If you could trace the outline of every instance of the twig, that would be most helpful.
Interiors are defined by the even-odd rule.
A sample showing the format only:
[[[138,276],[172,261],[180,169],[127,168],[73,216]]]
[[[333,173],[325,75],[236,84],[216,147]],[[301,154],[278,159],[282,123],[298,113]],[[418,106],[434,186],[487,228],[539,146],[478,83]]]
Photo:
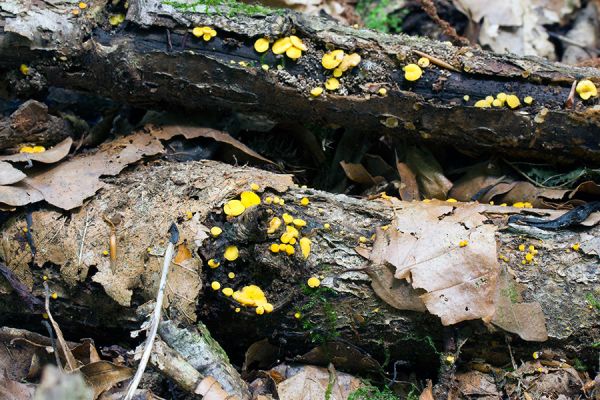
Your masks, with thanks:
[[[513,369],[515,371],[517,370],[517,366],[515,361],[510,343],[508,335],[505,335],[505,341],[508,347],[509,352]]]
[[[413,50],[414,53],[422,57],[429,59],[431,63],[440,67],[443,68],[456,72],[461,72],[461,71],[450,64],[438,58],[417,50]]]
[[[78,265],[81,265],[81,261],[83,250],[86,235],[88,226],[89,226],[89,209],[87,209],[85,218],[84,223],[84,229],[82,235],[81,242],[79,250],[78,259]]]
[[[470,42],[464,37],[459,35],[453,27],[446,21],[439,17],[436,7],[432,0],[420,0],[421,7],[428,15],[431,19],[441,27],[444,33],[462,45],[469,46]]]
[[[42,323],[47,329],[50,339],[53,350],[55,357],[57,366],[61,372],[63,370],[58,351],[55,340],[53,331],[50,324],[46,321],[42,321]]]
[[[161,316],[162,306],[169,268],[174,251],[174,246],[178,239],[179,233],[175,224],[173,222],[169,230],[171,237],[165,255],[156,302],[151,321],[150,330],[138,368],[134,377],[128,388],[125,398],[125,400],[131,400],[135,393],[140,382],[151,354]]]

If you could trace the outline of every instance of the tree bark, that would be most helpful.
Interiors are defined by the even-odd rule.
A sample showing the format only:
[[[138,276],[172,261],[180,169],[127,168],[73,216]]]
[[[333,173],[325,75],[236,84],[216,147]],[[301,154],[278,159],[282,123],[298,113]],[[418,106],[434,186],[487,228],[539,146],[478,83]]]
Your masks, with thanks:
[[[0,257],[37,298],[43,297],[43,275],[59,299],[52,301],[53,313],[68,337],[90,335],[100,341],[103,335],[125,335],[139,324],[133,309],[155,296],[168,226],[176,220],[181,234],[180,249],[169,274],[166,315],[189,324],[199,317],[229,354],[242,354],[253,341],[266,337],[290,353],[326,342],[350,343],[369,352],[381,361],[387,356],[427,368],[447,346],[449,338],[469,338],[462,351],[466,358],[483,357],[498,365],[510,359],[503,336],[513,336],[512,350],[517,357],[528,357],[542,346],[555,348],[583,359],[592,359],[600,334],[598,311],[585,299],[598,294],[597,261],[599,228],[548,232],[543,241],[504,229],[496,231],[497,252],[511,260],[498,267],[513,274],[524,301],[540,303],[549,339],[546,343],[526,342],[499,329],[490,332],[479,318],[445,328],[438,317],[423,311],[400,310],[386,303],[374,291],[366,260],[355,252],[360,236],[370,237],[376,227],[388,225],[407,203],[393,208],[387,201],[359,199],[292,186],[290,177],[208,161],[176,164],[158,163],[123,172],[80,209],[66,215],[44,207],[32,212],[31,234],[36,248],[35,260],[24,234],[25,214],[16,212],[5,223],[1,235]],[[312,239],[312,251],[306,261],[298,253],[292,257],[268,252],[273,240],[265,232],[269,219],[287,212],[308,222],[303,232]],[[26,308],[5,279],[0,278],[0,325],[35,327],[40,315]],[[233,219],[225,219],[221,205],[251,185],[257,183],[266,196],[280,196],[286,203],[281,206],[262,204]],[[238,290],[249,283],[259,285],[275,308],[271,314],[259,315],[210,287],[213,281]],[[522,266],[518,243],[534,243],[540,254],[535,265]],[[232,263],[222,259],[220,268],[207,268],[208,258],[221,258],[225,248],[235,243],[241,256]],[[487,206],[486,217],[502,227],[505,210],[518,213],[518,209]],[[121,221],[116,225],[116,260],[112,263],[108,251],[111,228],[104,218]],[[321,289],[314,290],[304,287],[309,276],[321,276]],[[223,234],[211,239],[206,231],[213,226],[222,226]],[[577,242],[582,244],[580,252],[564,251]],[[302,196],[311,199],[307,208],[298,204]]]
[[[97,93],[143,108],[156,108],[190,112],[205,110],[243,114],[264,126],[273,123],[298,123],[341,127],[378,135],[382,133],[398,139],[411,138],[452,145],[459,149],[482,153],[500,153],[514,158],[541,159],[564,163],[584,161],[589,165],[600,165],[599,124],[598,111],[592,107],[598,100],[583,102],[576,96],[573,109],[565,106],[573,82],[586,77],[600,85],[600,72],[593,68],[578,68],[535,58],[492,54],[476,48],[454,47],[449,44],[401,35],[391,35],[343,26],[325,18],[308,17],[289,11],[250,14],[237,10],[207,8],[203,2],[187,3],[133,0],[129,2],[126,23],[116,28],[109,26],[106,1],[99,1],[76,16],[72,14],[68,3],[50,6],[42,1],[26,7],[15,0],[9,0],[0,5],[0,68],[16,70],[22,62],[30,66],[29,76],[14,74],[8,79],[12,87],[27,81]],[[312,88],[322,85],[328,76],[321,66],[321,58],[328,45],[361,55],[362,60],[358,67],[341,78],[341,89],[313,99],[309,93]],[[296,62],[254,52],[253,42],[260,37],[278,38],[296,32],[308,46],[308,51]],[[483,109],[472,107],[474,101],[500,92],[515,93],[520,99],[532,95],[534,104],[514,110],[503,108]],[[402,66],[415,61],[424,54],[433,62],[417,82],[404,80]],[[208,43],[189,34],[193,26],[213,26],[219,34]],[[387,96],[378,95],[378,88],[387,88]],[[261,64],[269,65],[269,71],[262,70]]]

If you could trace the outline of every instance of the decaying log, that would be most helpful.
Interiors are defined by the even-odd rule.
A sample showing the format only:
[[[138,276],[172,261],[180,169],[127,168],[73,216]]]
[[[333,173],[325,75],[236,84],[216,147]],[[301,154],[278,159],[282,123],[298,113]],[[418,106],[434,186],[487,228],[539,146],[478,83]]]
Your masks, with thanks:
[[[207,7],[203,1],[131,0],[124,25],[113,27],[108,23],[107,1],[95,1],[93,6],[74,15],[70,3],[53,4],[42,2],[26,5],[16,0],[8,0],[0,5],[0,68],[15,71],[22,62],[30,66],[29,74],[12,80],[37,80],[41,76],[48,85],[93,92],[141,107],[193,112],[203,110],[238,113],[262,126],[300,121],[320,126],[337,126],[378,135],[384,133],[395,138],[419,138],[480,152],[499,152],[512,157],[535,158],[567,163],[584,160],[589,165],[600,165],[600,146],[597,139],[600,123],[595,99],[583,103],[577,96],[573,109],[565,107],[573,81],[587,77],[600,85],[600,72],[593,68],[577,68],[536,58],[492,54],[476,48],[457,47],[444,43],[400,35],[391,35],[343,26],[327,19],[281,11],[264,14]],[[321,58],[328,46],[360,54],[363,59],[358,67],[343,77],[341,89],[312,99],[309,90],[323,84],[328,75],[321,66]],[[304,40],[309,50],[296,62],[275,57],[270,52],[262,56],[253,50],[254,41],[263,36],[275,39],[294,32]],[[472,107],[475,101],[500,92],[533,97],[534,104],[514,110],[507,107],[486,109]],[[401,68],[425,55],[432,63],[417,82],[407,82]],[[191,27],[204,25],[214,27],[219,34],[208,42],[190,35]],[[387,88],[387,96],[378,95],[378,88]],[[261,63],[270,66],[268,71],[261,69]]]
[[[360,235],[370,238],[376,227],[385,226],[417,203],[401,203],[394,207],[386,200],[357,199],[293,186],[289,176],[208,161],[173,164],[159,162],[127,171],[112,179],[93,199],[68,215],[42,207],[32,212],[31,232],[37,251],[34,260],[22,230],[27,226],[24,214],[14,214],[2,228],[0,256],[35,296],[43,296],[42,277],[47,276],[51,288],[59,294],[53,303],[54,315],[65,332],[87,330],[95,334],[125,332],[138,327],[133,308],[154,298],[169,225],[176,220],[182,238],[169,275],[167,316],[191,324],[198,316],[227,351],[239,355],[251,342],[266,337],[286,350],[306,348],[325,341],[342,341],[363,348],[382,360],[384,355],[425,366],[438,359],[431,346],[442,352],[447,335],[470,339],[461,349],[467,357],[484,357],[500,364],[510,359],[501,328],[490,332],[480,319],[455,324],[453,329],[442,326],[439,318],[418,307],[401,310],[390,306],[374,292],[364,258],[355,251]],[[588,360],[600,335],[600,319],[585,297],[598,292],[598,227],[550,232],[541,240],[502,228],[496,231],[497,256],[508,259],[497,267],[515,276],[514,296],[521,294],[523,301],[539,303],[549,340],[545,343],[521,341],[515,336],[511,347],[516,357],[530,357],[532,350],[555,346]],[[313,242],[307,261],[298,253],[290,257],[267,250],[273,240],[265,236],[268,219],[285,211],[308,222],[305,231]],[[222,204],[253,184],[257,183],[265,195],[281,196],[285,205],[263,204],[228,222],[222,212]],[[261,316],[210,287],[213,280],[236,290],[253,283],[263,288],[275,311]],[[35,325],[39,317],[26,308],[4,279],[0,279],[0,325]],[[220,268],[207,268],[208,258],[221,258],[226,245],[237,244],[240,256],[235,262],[222,261]],[[118,256],[113,266],[107,250],[111,229],[104,217],[120,220],[116,228]],[[521,243],[533,243],[539,252],[534,264],[520,265],[524,253],[517,248]],[[487,218],[502,226],[504,212],[518,209],[488,206]],[[309,290],[304,284],[311,275],[322,276],[321,289]],[[224,232],[215,239],[207,235],[208,227],[221,226]],[[311,200],[305,208],[298,203],[303,196]],[[574,243],[581,243],[580,251],[569,250]]]

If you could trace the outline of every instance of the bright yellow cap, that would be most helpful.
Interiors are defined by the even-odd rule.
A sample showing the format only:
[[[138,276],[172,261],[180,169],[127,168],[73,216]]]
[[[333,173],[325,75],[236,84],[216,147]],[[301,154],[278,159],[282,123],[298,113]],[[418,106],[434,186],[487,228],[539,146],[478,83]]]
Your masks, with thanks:
[[[261,53],[266,52],[269,48],[269,43],[268,39],[264,38],[259,38],[254,44],[254,48],[257,52]]]
[[[232,296],[233,292],[234,292],[232,288],[226,287],[228,288],[224,288],[222,291],[223,294],[228,297]]]
[[[323,92],[323,88],[321,87],[316,87],[312,89],[311,89],[310,93],[313,97],[317,97],[321,95]]]
[[[240,200],[230,200],[225,204],[223,209],[224,209],[225,214],[229,216],[238,216],[242,214],[245,210],[246,207],[244,206]]]
[[[272,52],[277,55],[285,53],[292,45],[291,39],[288,37],[278,39],[273,45],[272,48]]]
[[[239,256],[239,252],[238,248],[234,245],[232,245],[227,247],[224,253],[224,258],[229,261],[235,261]]]
[[[338,79],[332,77],[332,78],[327,79],[327,80],[325,83],[325,87],[327,90],[331,90],[331,91],[339,89],[340,85],[340,83]]]
[[[422,75],[422,71],[420,67],[416,64],[407,64],[403,69],[405,73],[405,79],[409,81],[415,81],[419,79]]]
[[[222,229],[221,228],[217,226],[213,226],[210,230],[210,232],[213,237],[217,237],[222,233]]]
[[[596,97],[597,95],[597,89],[595,85],[592,81],[585,79],[580,81],[579,81],[576,87],[576,90],[579,95],[583,100],[587,100],[591,97]]]
[[[211,288],[216,291],[217,290],[219,290],[221,286],[219,282],[215,281],[214,280],[211,284]]]
[[[310,277],[307,281],[308,286],[312,288],[315,288],[320,286],[320,280],[316,277],[312,276],[314,277]]]

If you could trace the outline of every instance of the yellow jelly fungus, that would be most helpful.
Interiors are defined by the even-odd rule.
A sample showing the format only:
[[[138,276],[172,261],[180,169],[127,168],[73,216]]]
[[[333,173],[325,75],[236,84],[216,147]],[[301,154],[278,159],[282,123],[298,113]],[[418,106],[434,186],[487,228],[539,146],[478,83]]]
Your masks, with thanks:
[[[524,103],[528,105],[531,105],[533,103],[534,99],[530,96],[526,96],[523,100]]]
[[[228,297],[232,296],[234,291],[233,290],[232,288],[226,287],[228,288],[224,288],[222,291],[223,294]]]
[[[525,259],[527,262],[531,262],[533,260],[533,256],[534,257],[532,253],[528,253],[525,255]]]
[[[269,250],[273,253],[278,253],[279,251],[279,245],[275,243],[274,243],[270,245]]]
[[[327,230],[331,229],[331,225],[329,223],[325,223],[323,226],[323,228]]]
[[[494,99],[494,97],[492,96],[486,96],[485,101],[490,104],[492,104]]]
[[[29,146],[24,146],[18,151],[21,153],[33,153],[33,147]]]
[[[457,200],[453,198],[449,198],[445,201],[447,202],[452,203],[457,203]]]
[[[485,100],[478,100],[474,105],[475,107],[482,108],[488,108],[492,105]]]
[[[58,294],[55,292],[54,291],[51,295],[52,300],[53,299],[57,299],[58,298]]]
[[[29,231],[27,227],[25,227],[21,229],[24,231],[22,232],[27,233]]]
[[[214,259],[209,259],[207,263],[210,268],[216,268],[220,266],[220,262],[213,258]]]
[[[228,278],[230,279],[234,279],[235,277],[235,273],[231,272],[228,273]]]
[[[297,241],[297,239],[293,237],[292,237],[289,242],[290,245],[295,245]]]
[[[48,319],[49,317],[47,313],[43,313],[42,316],[44,319]]]
[[[282,216],[283,219],[286,224],[291,224],[293,222],[294,218],[290,215],[288,213],[284,213]]]
[[[262,306],[264,310],[266,313],[270,313],[272,312],[274,308],[272,304],[268,303],[267,303]]]
[[[389,229],[390,225],[385,225],[380,228],[384,231],[387,231]]]
[[[273,203],[275,204],[279,204],[281,200],[278,196],[274,196],[273,199]]]
[[[32,151],[32,153],[38,153],[45,152],[46,150],[44,146],[33,146]]]
[[[466,247],[468,245],[468,241],[466,240],[461,240],[459,243],[459,247]]]
[[[387,94],[387,89],[383,88],[381,88],[378,90],[378,94],[382,96],[386,96]]]
[[[299,243],[302,255],[303,255],[304,259],[307,259],[310,253],[311,249],[311,241],[308,237],[304,237],[300,239]]]
[[[312,276],[314,277],[310,277],[307,281],[308,286],[311,288],[315,288],[320,286],[320,280],[316,277]]]
[[[80,14],[80,10],[77,8],[73,9],[72,8],[71,13],[76,16]]]
[[[265,311],[263,306],[257,306],[255,310],[256,314],[260,315],[264,314]]]
[[[302,228],[302,227],[306,226],[307,222],[301,219],[297,218],[293,220],[293,224],[298,228]]]
[[[87,4],[84,2],[79,2],[78,7],[81,9],[85,9],[87,8]]]
[[[332,78],[327,79],[327,80],[325,83],[325,87],[326,89],[331,91],[339,89],[340,85],[340,83],[338,79],[332,77]]]
[[[282,243],[278,245],[279,252],[285,252],[287,247],[287,244]]]
[[[534,246],[535,245],[530,245],[528,248],[529,251],[535,254],[536,250]]]
[[[240,200],[230,200],[225,204],[223,209],[224,209],[225,214],[229,216],[238,216],[242,214],[245,210],[246,207],[244,206]]]
[[[332,70],[340,65],[344,58],[344,54],[343,50],[335,50],[324,54],[321,61],[322,66],[326,69]]]
[[[502,101],[498,100],[499,99],[494,99],[492,103],[492,106],[497,107],[502,107],[503,105]]]
[[[222,233],[222,229],[220,227],[216,226],[215,226],[210,229],[210,234],[214,237],[216,238],[217,237]]]
[[[252,206],[258,205],[262,202],[260,198],[255,192],[251,191],[243,191],[240,196],[242,205],[246,208],[248,208]]]
[[[522,244],[518,246],[519,251],[525,251],[525,244]]]
[[[153,248],[149,247],[145,250],[149,253],[153,250],[151,249]]]
[[[268,71],[269,70],[269,66],[266,64],[262,64],[261,67],[264,71]]]
[[[304,197],[300,200],[300,204],[303,206],[308,206],[308,205],[310,202],[308,198]]]
[[[310,93],[313,97],[317,97],[321,95],[323,92],[323,88],[321,87],[316,87],[312,89],[311,89]]]
[[[259,185],[255,183],[251,183],[250,186],[251,190],[254,191],[258,191],[260,189]]]
[[[279,55],[284,53],[290,48],[293,46],[290,38],[288,37],[278,39],[273,45],[272,48],[272,52],[277,55]]]
[[[337,78],[341,77],[343,73],[342,69],[338,67],[339,68],[335,68],[333,72],[333,76]]]
[[[261,288],[255,285],[249,285],[244,287],[239,291],[235,291],[232,296],[234,300],[241,304],[241,305],[253,307],[263,306],[268,302],[264,293]]]
[[[211,284],[211,288],[216,291],[220,289],[221,286],[219,282],[215,281],[214,280]]]
[[[301,39],[299,37],[292,35],[290,38],[292,45],[302,51],[307,51],[308,49]]]
[[[296,319],[300,319],[301,317],[301,313],[297,312],[294,314],[294,316]]]
[[[291,245],[286,245],[285,251],[288,256],[290,256],[294,254],[295,252],[295,250],[293,246]]]
[[[449,356],[446,356],[445,361],[449,364],[453,364],[455,361],[455,357],[451,355],[447,355]]]
[[[514,109],[520,106],[521,104],[519,98],[515,95],[508,95],[506,99],[506,104],[512,109]]]
[[[470,96],[468,95],[464,95],[463,98],[464,101],[466,102],[470,100]]]
[[[359,242],[361,243],[365,243],[369,240],[366,237],[362,236],[359,237]]]
[[[229,261],[234,261],[239,257],[239,253],[238,248],[234,245],[232,245],[227,247],[224,253],[224,258]]]
[[[203,31],[202,27],[194,27],[192,31],[192,33],[194,36],[199,38],[200,37],[204,35],[204,31]]]
[[[24,75],[28,75],[29,73],[29,67],[27,65],[23,64],[21,64],[19,68],[20,72]]]
[[[280,227],[282,223],[281,219],[278,217],[273,217],[269,223],[269,228],[268,226],[267,232],[268,234],[272,234],[276,232]]]
[[[280,241],[285,244],[289,243],[290,241],[293,237],[290,233],[286,232],[280,236]]]
[[[237,313],[238,313],[242,310],[238,307],[237,307],[233,310]]]
[[[497,94],[496,98],[501,101],[504,102],[506,101],[507,97],[506,93],[502,92],[501,92]]]
[[[48,280],[48,276],[44,275],[43,278],[44,281],[47,281]]]
[[[108,19],[111,26],[117,26],[119,25],[123,22],[125,21],[125,15],[121,13],[117,14],[114,14],[110,15]]]
[[[578,243],[576,243],[572,245],[571,248],[575,251],[579,251],[580,247],[580,244]]]
[[[296,60],[301,57],[302,53],[301,50],[293,46],[286,50],[286,55],[291,59]]]
[[[273,198],[269,196],[265,198],[265,204],[271,204],[273,202]]]
[[[185,213],[185,217],[188,221],[189,220],[193,217],[193,213],[190,211],[186,211]]]
[[[266,52],[269,48],[269,43],[268,39],[264,38],[260,38],[256,40],[254,44],[254,48],[257,52],[262,53]]]
[[[597,95],[597,89],[595,85],[592,81],[586,79],[578,82],[577,87],[576,85],[576,90],[579,95],[583,100],[587,100],[591,97],[596,97]]]
[[[109,251],[107,250],[105,250],[101,253],[105,256],[108,256],[109,255]]]
[[[532,355],[533,359],[538,359],[540,355],[540,353],[536,351],[535,353],[534,351]]]
[[[403,69],[405,73],[404,78],[409,81],[415,81],[419,79],[422,75],[422,71],[420,67],[416,64],[407,64]]]
[[[417,63],[420,67],[425,68],[429,66],[430,65],[430,61],[429,59],[425,57],[421,57],[417,62]]]
[[[360,63],[361,59],[360,55],[356,54],[357,53],[353,53],[344,56],[341,63],[340,62],[339,69],[340,69],[344,72],[352,68],[357,66]]]
[[[286,233],[287,233],[293,238],[298,238],[299,236],[299,232],[294,226],[290,225],[286,226]],[[294,224],[295,222],[297,220],[294,220]]]

